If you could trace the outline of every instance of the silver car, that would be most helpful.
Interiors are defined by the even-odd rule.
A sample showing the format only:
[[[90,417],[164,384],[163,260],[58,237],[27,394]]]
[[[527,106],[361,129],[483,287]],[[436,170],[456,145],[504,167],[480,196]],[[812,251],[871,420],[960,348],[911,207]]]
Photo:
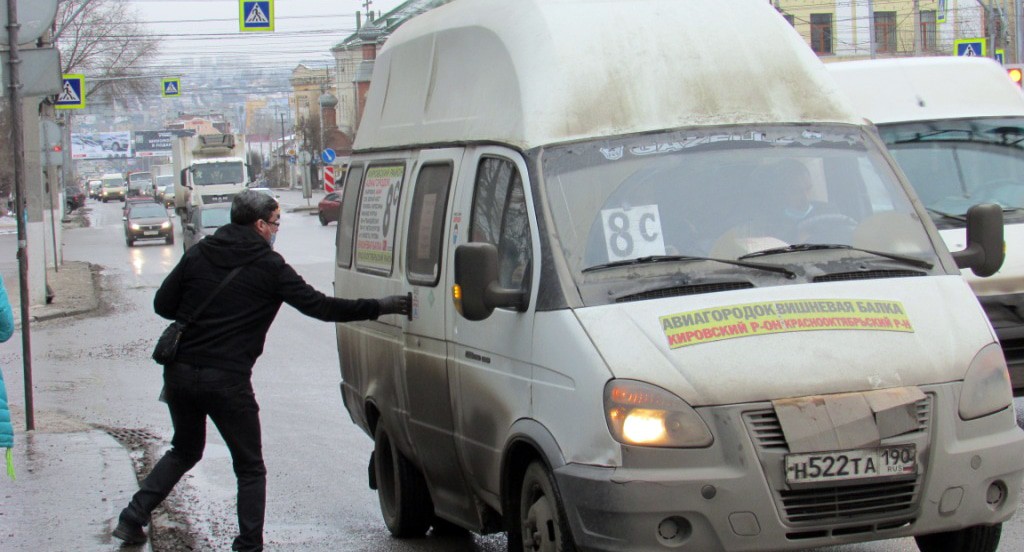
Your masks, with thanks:
[[[192,207],[186,212],[183,227],[183,246],[185,251],[209,235],[213,234],[218,228],[230,222],[230,203],[220,203]]]

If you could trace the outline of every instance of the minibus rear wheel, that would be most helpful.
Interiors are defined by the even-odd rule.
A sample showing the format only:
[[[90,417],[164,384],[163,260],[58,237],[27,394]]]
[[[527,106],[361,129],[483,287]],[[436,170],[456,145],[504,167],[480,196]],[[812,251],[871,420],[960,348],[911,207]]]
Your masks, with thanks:
[[[519,505],[518,526],[522,541],[522,551],[527,552],[573,552],[575,548],[559,494],[552,475],[544,463],[535,460],[529,466],[523,476]]]
[[[947,532],[916,536],[915,540],[921,552],[996,552],[1000,541],[1002,524],[1001,524],[972,526],[960,530]]]
[[[383,423],[378,423],[375,433],[374,462],[374,471],[377,484],[377,493],[383,518],[388,529],[397,538],[419,537],[425,535],[433,520],[433,505],[429,495],[429,491],[421,474],[401,453],[394,445],[386,431]]]

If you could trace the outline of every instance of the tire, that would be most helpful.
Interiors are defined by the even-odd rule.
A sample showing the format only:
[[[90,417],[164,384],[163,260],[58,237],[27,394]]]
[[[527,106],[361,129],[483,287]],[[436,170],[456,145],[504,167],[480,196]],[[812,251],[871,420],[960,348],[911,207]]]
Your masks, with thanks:
[[[394,445],[385,429],[383,422],[379,422],[375,432],[374,469],[381,512],[388,530],[397,538],[421,537],[426,534],[433,520],[433,507],[425,481],[419,472],[401,453]]]
[[[519,552],[514,546],[521,547],[522,552],[575,552],[575,547],[560,496],[552,475],[544,463],[535,460],[529,466],[524,474],[520,490],[520,496],[515,524],[510,526],[509,531],[516,531],[517,535],[509,537],[509,552]]]
[[[103,203],[107,203],[108,201],[108,199],[107,198],[103,198],[102,201]]]
[[[126,238],[126,243],[128,247],[133,247],[134,245],[134,240],[130,239],[131,238]]]
[[[920,552],[996,552],[1000,541],[1002,524],[1001,524],[972,526],[959,530],[933,534],[916,536],[915,539]]]
[[[319,221],[322,226],[327,226],[328,222],[325,218],[323,213],[322,212],[318,214]]]
[[[168,245],[172,245],[176,242],[173,235],[170,235],[165,239],[165,243]]]

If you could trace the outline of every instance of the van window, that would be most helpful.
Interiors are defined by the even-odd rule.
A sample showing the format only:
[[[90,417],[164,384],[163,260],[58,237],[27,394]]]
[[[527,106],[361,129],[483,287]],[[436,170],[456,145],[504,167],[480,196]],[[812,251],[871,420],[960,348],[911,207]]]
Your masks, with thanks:
[[[439,281],[441,252],[444,239],[443,235],[444,221],[453,168],[451,164],[424,165],[419,173],[414,191],[407,244],[407,257],[406,261],[409,283],[417,285],[435,286]]]
[[[521,177],[513,162],[498,158],[484,158],[479,163],[476,180],[471,220],[471,241],[492,243],[497,246],[499,257],[499,282],[503,288],[524,289],[528,286],[529,269],[532,259],[531,236],[524,190]]]
[[[337,244],[338,248],[337,261],[338,265],[345,268],[351,267],[352,244],[354,233],[355,216],[358,203],[358,196],[363,174],[363,166],[349,168],[344,191],[341,216],[338,226]]]
[[[361,271],[387,275],[392,273],[398,208],[405,168],[403,164],[390,164],[392,165],[371,166],[367,169],[360,195],[358,220],[356,227],[356,243],[355,248],[356,268]]]

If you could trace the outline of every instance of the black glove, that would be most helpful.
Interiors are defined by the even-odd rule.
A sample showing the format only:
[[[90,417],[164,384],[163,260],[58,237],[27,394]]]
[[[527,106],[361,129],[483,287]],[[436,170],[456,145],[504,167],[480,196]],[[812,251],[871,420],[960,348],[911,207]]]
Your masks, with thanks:
[[[380,315],[391,314],[397,314],[408,315],[410,312],[410,302],[407,295],[395,295],[388,296],[378,299],[380,310]]]

